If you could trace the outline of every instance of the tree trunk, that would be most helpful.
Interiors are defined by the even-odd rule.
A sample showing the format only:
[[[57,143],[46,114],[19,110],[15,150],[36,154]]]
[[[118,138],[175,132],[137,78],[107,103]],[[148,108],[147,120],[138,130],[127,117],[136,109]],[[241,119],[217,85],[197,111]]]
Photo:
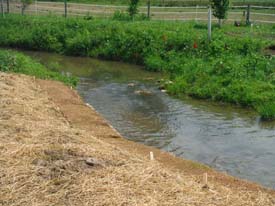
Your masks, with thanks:
[[[222,27],[222,19],[218,19],[218,23],[220,28]]]

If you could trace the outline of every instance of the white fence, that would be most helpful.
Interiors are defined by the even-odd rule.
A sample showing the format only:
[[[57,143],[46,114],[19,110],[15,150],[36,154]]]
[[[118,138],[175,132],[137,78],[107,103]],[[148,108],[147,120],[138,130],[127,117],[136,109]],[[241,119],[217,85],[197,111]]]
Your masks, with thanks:
[[[156,20],[179,20],[186,21],[188,20],[205,21],[207,20],[207,7],[202,6],[190,7],[161,7],[151,6],[151,19]],[[98,17],[110,17],[118,10],[123,11],[127,11],[127,6],[103,5],[90,4],[86,4],[68,3],[67,6],[68,16],[84,16],[88,15]],[[64,3],[60,2],[39,2],[35,1],[32,5],[28,6],[26,10],[26,14],[34,14],[45,15],[49,14],[64,15]],[[251,6],[250,15],[250,19],[252,22],[267,23],[275,24],[275,7],[255,6]],[[231,22],[236,21],[244,20],[244,13],[247,9],[247,6],[235,6],[230,9],[227,21]],[[20,13],[22,9],[21,3],[13,1],[10,1],[9,10],[10,13]],[[146,14],[147,12],[147,7],[139,7],[140,12]],[[4,10],[7,11],[7,5],[5,0],[4,3]],[[212,21],[217,21],[214,17]]]

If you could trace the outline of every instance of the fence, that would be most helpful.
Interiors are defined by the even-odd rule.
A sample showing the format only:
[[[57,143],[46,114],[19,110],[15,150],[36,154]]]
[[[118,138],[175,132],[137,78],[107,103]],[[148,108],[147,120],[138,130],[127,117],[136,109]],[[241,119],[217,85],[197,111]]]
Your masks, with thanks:
[[[202,21],[207,21],[207,6],[175,7],[169,7],[151,6],[150,13],[151,19],[156,20],[180,20],[185,21],[189,20]],[[123,11],[127,11],[127,6],[105,5],[88,4],[68,3],[67,6],[67,15],[70,16],[88,16],[86,15],[97,17],[110,17],[118,10]],[[65,13],[64,3],[60,2],[39,2],[35,1],[35,2],[27,7],[25,11],[26,14],[48,15],[49,14],[62,15],[66,14]],[[250,21],[258,23],[268,23],[275,24],[275,7],[256,6],[250,5]],[[234,6],[230,8],[227,21],[227,22],[246,20],[244,13],[247,12],[247,6]],[[10,1],[4,0],[4,11],[8,11],[11,13],[21,13],[22,7],[21,3],[17,1]],[[147,14],[147,6],[143,6],[138,8],[141,13]],[[214,17],[212,21],[217,21]]]

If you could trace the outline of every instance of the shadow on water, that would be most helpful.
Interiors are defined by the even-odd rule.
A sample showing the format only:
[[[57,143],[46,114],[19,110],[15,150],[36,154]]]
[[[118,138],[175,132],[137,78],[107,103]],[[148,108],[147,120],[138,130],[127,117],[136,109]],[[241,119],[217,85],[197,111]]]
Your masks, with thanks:
[[[102,61],[89,58],[69,57],[52,54],[36,52],[25,52],[31,56],[39,60],[50,68],[69,74],[73,74],[79,76],[81,80],[77,89],[86,102],[91,104],[124,136],[132,140],[168,151],[185,158],[198,161],[211,166],[221,171],[225,171],[232,175],[257,182],[274,189],[275,183],[275,137],[274,123],[262,123],[254,111],[205,101],[194,100],[189,98],[181,99],[175,99],[159,91],[155,82],[163,76],[159,74],[145,71],[136,66],[115,62]]]

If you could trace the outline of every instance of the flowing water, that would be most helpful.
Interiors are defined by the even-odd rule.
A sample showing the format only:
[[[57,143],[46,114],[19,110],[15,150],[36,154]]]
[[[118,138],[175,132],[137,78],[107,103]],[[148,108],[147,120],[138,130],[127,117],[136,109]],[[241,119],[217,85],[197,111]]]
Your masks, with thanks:
[[[184,158],[194,160],[209,165],[217,170],[224,171],[234,176],[254,181],[271,188],[275,188],[275,123],[262,123],[256,113],[250,110],[212,103],[204,101],[193,100],[188,98],[182,99],[176,99],[158,90],[157,80],[162,78],[161,74],[147,72],[136,66],[115,62],[102,61],[89,58],[73,57],[37,52],[25,52],[29,55],[39,60],[49,68],[60,71],[67,75],[73,74],[81,77],[77,90],[84,100],[92,105],[124,136],[128,139],[165,150]]]

